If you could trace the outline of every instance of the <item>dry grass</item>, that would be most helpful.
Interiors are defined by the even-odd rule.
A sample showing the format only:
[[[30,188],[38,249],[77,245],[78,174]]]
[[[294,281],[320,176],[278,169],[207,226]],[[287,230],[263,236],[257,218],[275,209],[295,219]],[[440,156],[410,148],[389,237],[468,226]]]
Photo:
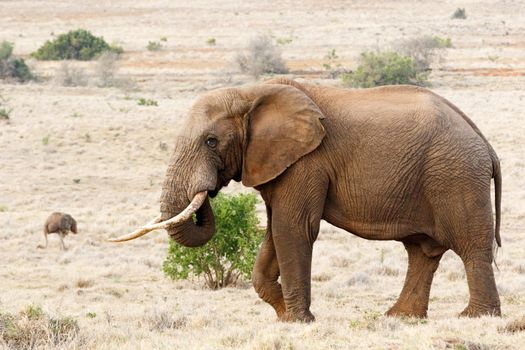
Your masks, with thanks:
[[[26,323],[28,318],[19,314],[30,302],[41,306],[48,318],[72,317],[78,324],[78,336],[55,346],[50,340],[51,329],[48,323],[38,323],[46,343],[40,348],[115,349],[458,349],[523,349],[525,330],[505,331],[505,327],[522,316],[525,303],[525,225],[525,182],[523,160],[525,144],[525,74],[524,14],[522,2],[489,0],[468,9],[467,21],[450,20],[454,7],[431,1],[361,2],[357,5],[335,1],[302,4],[299,8],[290,3],[211,2],[203,15],[201,4],[190,3],[182,8],[173,2],[125,1],[96,6],[81,1],[62,6],[48,0],[36,2],[2,1],[0,18],[9,18],[9,25],[0,25],[0,40],[16,41],[16,54],[24,57],[46,41],[59,22],[95,30],[109,42],[121,38],[124,50],[116,76],[134,80],[140,93],[112,87],[68,87],[36,83],[17,85],[0,82],[0,93],[11,111],[9,124],[0,122],[0,206],[8,209],[0,211],[0,311]],[[203,289],[201,280],[171,282],[163,276],[160,267],[167,251],[167,237],[162,231],[122,245],[108,244],[105,238],[129,231],[156,216],[162,181],[179,122],[197,96],[207,88],[238,85],[248,78],[234,72],[225,79],[224,70],[252,36],[271,29],[276,37],[294,37],[293,42],[284,46],[282,58],[297,77],[323,84],[338,84],[322,69],[326,53],[334,47],[342,65],[351,68],[359,52],[424,34],[453,38],[454,49],[447,50],[445,63],[432,72],[433,90],[452,101],[473,119],[500,155],[504,177],[502,247],[498,253],[500,268],[495,277],[501,294],[503,318],[458,319],[457,315],[469,301],[462,263],[453,253],[446,253],[435,276],[427,320],[396,319],[382,316],[399,295],[406,271],[406,253],[400,243],[366,241],[323,223],[313,256],[312,310],[318,321],[310,325],[278,323],[273,310],[258,298],[250,284],[214,291]],[[79,234],[66,236],[67,252],[60,251],[57,235],[50,235],[48,249],[35,248],[44,241],[40,227],[53,210],[69,212],[78,218]],[[62,62],[30,62],[37,74],[51,77]],[[169,37],[161,52],[148,52],[145,45],[150,39]],[[137,106],[140,96],[158,101],[158,107]],[[241,185],[232,182],[226,192],[246,191]],[[92,73],[95,61],[78,66]],[[215,47],[205,43],[212,34],[217,39]],[[93,285],[79,288],[80,279]],[[45,135],[51,135],[46,146],[41,143]],[[258,210],[265,223],[263,204]]]
[[[32,305],[15,315],[7,313],[0,313],[0,345],[12,349],[62,348],[78,347],[82,345],[82,340],[79,336],[79,326],[75,319],[68,317],[64,317],[54,318],[45,313],[39,306]]]
[[[56,84],[67,87],[88,86],[88,78],[85,72],[82,68],[74,67],[69,61],[64,61],[59,67],[56,71],[54,79]]]

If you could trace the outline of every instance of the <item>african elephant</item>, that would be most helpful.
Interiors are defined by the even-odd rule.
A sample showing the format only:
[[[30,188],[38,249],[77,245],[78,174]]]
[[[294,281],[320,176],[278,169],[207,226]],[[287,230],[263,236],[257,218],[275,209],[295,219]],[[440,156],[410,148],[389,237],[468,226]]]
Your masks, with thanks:
[[[64,238],[68,233],[70,231],[75,234],[77,233],[77,224],[74,218],[70,215],[65,213],[57,212],[53,212],[47,219],[44,225],[45,247],[46,249],[48,245],[48,240],[47,235],[50,233],[56,233],[59,235],[62,251],[67,249],[64,243]]]
[[[224,88],[206,93],[193,105],[178,135],[162,189],[160,215],[154,221],[129,235],[116,239],[121,241],[135,238],[154,229],[166,228],[171,238],[183,245],[192,247],[205,244],[214,234],[214,217],[208,200],[233,179],[258,190],[265,201],[268,219],[267,232],[254,265],[253,284],[260,297],[272,306],[281,320],[313,322],[310,304],[312,247],[317,237],[321,219],[360,237],[373,240],[395,240],[403,243],[408,254],[408,267],[405,283],[399,298],[386,314],[426,317],[432,279],[444,252],[451,249],[463,260],[471,298],[461,316],[500,315],[500,303],[492,268],[494,239],[500,247],[500,224],[501,176],[499,160],[494,150],[471,120],[452,103],[424,88],[411,86],[389,86],[367,89],[344,89],[320,86],[283,79],[275,79],[261,84],[237,88]],[[493,177],[495,182],[496,222],[493,228],[490,185]],[[190,218],[196,211],[196,222]]]

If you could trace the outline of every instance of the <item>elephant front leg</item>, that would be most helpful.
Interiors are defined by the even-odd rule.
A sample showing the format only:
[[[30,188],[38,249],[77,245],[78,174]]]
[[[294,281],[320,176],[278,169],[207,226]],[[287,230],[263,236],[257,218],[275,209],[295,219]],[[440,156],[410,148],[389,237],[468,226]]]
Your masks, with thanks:
[[[256,291],[260,297],[274,308],[279,318],[282,318],[285,313],[286,309],[281,286],[278,280],[280,272],[271,232],[271,227],[269,226],[267,230],[266,236],[260,248],[254,267],[252,279],[253,284]]]
[[[286,312],[279,318],[283,321],[293,322],[297,321],[302,322],[310,322],[315,321],[314,315],[310,312],[311,296],[311,267],[312,249],[301,245],[302,244],[291,246],[282,242],[278,242],[276,248],[280,265],[284,301],[286,306]]]

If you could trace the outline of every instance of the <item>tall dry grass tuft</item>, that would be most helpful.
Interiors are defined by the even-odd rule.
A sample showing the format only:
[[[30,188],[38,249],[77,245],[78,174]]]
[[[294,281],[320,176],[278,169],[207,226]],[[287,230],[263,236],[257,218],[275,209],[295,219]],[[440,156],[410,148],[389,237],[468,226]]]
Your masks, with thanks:
[[[269,36],[265,35],[261,35],[250,40],[247,48],[244,53],[237,54],[235,60],[241,72],[251,75],[256,78],[264,74],[283,74],[288,73],[288,69],[282,58],[282,54],[280,48],[274,44]]]
[[[144,317],[142,322],[139,321],[140,324],[144,324],[148,327],[150,331],[154,331],[161,332],[168,329],[180,329],[186,327],[188,323],[188,319],[184,316],[175,317],[173,314],[165,310],[161,310],[157,308],[153,308],[145,312]]]
[[[64,61],[55,72],[55,76],[54,79],[56,84],[67,87],[88,86],[88,79],[83,69],[72,67],[68,61]]]
[[[76,348],[83,342],[79,334],[79,327],[77,321],[70,317],[63,317],[55,318],[48,315],[38,306],[31,305],[17,315],[13,315],[6,313],[0,313],[0,346],[11,349],[33,349],[38,348],[61,347]]]

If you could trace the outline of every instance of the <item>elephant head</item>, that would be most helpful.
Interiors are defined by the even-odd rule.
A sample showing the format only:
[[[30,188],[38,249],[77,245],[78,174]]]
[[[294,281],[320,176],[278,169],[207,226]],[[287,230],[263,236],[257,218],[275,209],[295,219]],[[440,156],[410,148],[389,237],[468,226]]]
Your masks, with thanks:
[[[320,121],[324,117],[317,105],[303,92],[294,86],[279,84],[261,84],[242,88],[224,88],[209,92],[199,98],[191,108],[176,139],[174,151],[167,170],[161,197],[160,215],[149,224],[130,234],[113,240],[120,241],[132,239],[158,228],[165,228],[173,239],[185,246],[201,246],[211,239],[215,230],[214,217],[208,198],[216,195],[230,180],[241,181],[245,186],[254,187],[268,182],[277,177],[301,157],[317,148],[326,133]],[[194,212],[197,219],[191,220]]]

